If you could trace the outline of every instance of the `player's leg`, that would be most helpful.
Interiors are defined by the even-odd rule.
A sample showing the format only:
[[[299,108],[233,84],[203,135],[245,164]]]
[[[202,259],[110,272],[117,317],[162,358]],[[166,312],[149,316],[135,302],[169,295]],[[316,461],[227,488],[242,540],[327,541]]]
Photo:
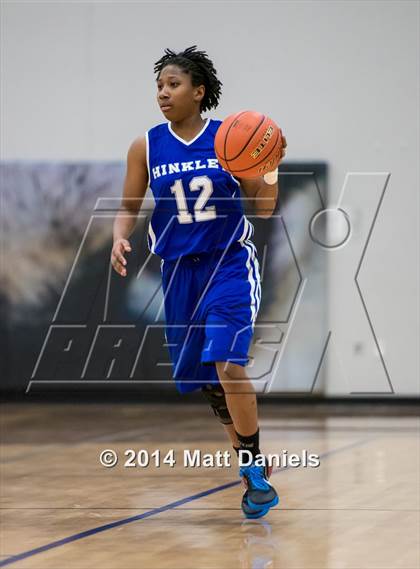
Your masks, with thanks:
[[[228,411],[225,394],[221,384],[207,384],[201,390],[208,401],[215,414],[215,415],[223,426],[228,437],[236,453],[239,454],[239,443],[233,422]],[[247,518],[257,518],[261,517],[267,513],[270,508],[257,508],[249,506],[248,501],[248,489],[244,495],[242,501],[242,508]]]
[[[244,367],[230,362],[215,362],[220,382],[225,392],[227,408],[232,419],[239,445],[239,452],[246,450],[252,454],[252,460],[249,465],[240,467],[240,474],[243,478],[247,488],[242,500],[242,508],[246,516],[250,518],[257,518],[266,514],[270,508],[278,504],[278,497],[275,490],[268,481],[269,473],[268,465],[256,464],[255,460],[261,456],[259,445],[259,431],[256,395],[252,383],[248,377]]]
[[[223,388],[221,384],[207,384],[202,389],[202,391],[209,403],[219,421],[223,426],[228,437],[236,453],[239,454],[240,446],[234,425],[227,406],[226,397]],[[242,499],[242,509],[247,517],[252,519],[259,518],[266,514],[270,508],[266,507],[251,507],[248,502],[248,489]]]
[[[263,499],[261,504],[257,503],[256,500],[261,500],[261,478],[268,479],[270,473],[268,469],[259,467],[252,466],[248,468],[241,469],[240,473],[243,477],[248,487],[242,499],[242,509],[247,518],[259,518],[265,515],[271,507],[275,505],[278,501],[275,494],[270,498],[269,493],[264,493]],[[225,392],[221,382],[218,384],[207,384],[202,387],[202,391],[209,403],[215,415],[223,426],[228,437],[236,453],[239,454],[240,446],[238,435],[229,410]],[[240,398],[235,398],[233,393],[229,393],[229,398],[234,409],[237,404],[240,404],[236,412],[240,424],[245,424],[244,431],[247,430],[246,424],[252,431],[252,413],[244,412],[241,406]],[[231,382],[231,386],[237,387],[240,383],[241,378],[243,382],[246,377],[246,384],[250,383],[248,378],[238,370],[239,374],[239,381]],[[258,424],[257,426],[257,437],[253,436],[244,438],[242,436],[242,442],[248,443],[248,440],[258,438]],[[216,364],[221,370],[221,375],[229,369],[226,365]],[[259,453],[259,446],[257,442],[253,449],[253,453]],[[260,481],[258,490],[253,489],[258,478]],[[252,405],[254,410],[256,407],[255,392],[254,394],[254,401]],[[249,501],[250,497],[255,499],[251,506]],[[249,419],[251,416],[251,428],[249,425]],[[250,387],[253,392],[253,387],[251,383]],[[248,479],[251,479],[251,485],[249,484]],[[231,392],[235,390],[227,388]],[[273,489],[267,490],[272,493]],[[251,496],[249,489],[251,487]],[[248,444],[246,449],[249,450]],[[268,485],[263,482],[266,487]]]

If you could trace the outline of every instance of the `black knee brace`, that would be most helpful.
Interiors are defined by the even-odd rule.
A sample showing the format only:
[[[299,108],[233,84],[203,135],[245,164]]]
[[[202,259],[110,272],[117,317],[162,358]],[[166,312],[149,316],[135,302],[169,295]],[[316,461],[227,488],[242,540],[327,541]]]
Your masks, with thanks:
[[[206,384],[202,389],[203,394],[209,402],[214,412],[214,413],[221,423],[226,425],[233,424],[227,405],[224,391],[221,385]]]

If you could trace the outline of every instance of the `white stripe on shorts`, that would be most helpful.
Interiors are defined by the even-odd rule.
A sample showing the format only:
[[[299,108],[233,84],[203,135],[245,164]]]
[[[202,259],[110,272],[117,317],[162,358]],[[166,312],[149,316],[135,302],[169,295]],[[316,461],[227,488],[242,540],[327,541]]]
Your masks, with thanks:
[[[247,240],[246,243],[251,247],[253,252],[252,257],[252,262],[254,270],[254,274],[255,280],[257,284],[256,289],[257,311],[258,312],[260,307],[261,299],[261,279],[259,269],[259,264],[256,247],[252,241]]]
[[[258,261],[255,254],[256,249],[253,243],[249,241],[241,242],[241,244],[247,251],[247,257],[246,266],[248,270],[248,281],[250,284],[250,298],[251,302],[250,306],[251,310],[251,323],[253,328],[259,308],[261,296],[261,292],[260,277],[258,267]]]

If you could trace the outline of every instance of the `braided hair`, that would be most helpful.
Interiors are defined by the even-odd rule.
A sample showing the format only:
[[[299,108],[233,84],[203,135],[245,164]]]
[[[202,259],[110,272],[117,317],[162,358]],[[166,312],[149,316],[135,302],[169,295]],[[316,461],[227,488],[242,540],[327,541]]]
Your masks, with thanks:
[[[221,88],[222,84],[217,77],[217,73],[212,61],[209,58],[206,52],[197,50],[197,46],[192,46],[179,53],[177,53],[169,49],[165,49],[165,54],[155,63],[154,72],[157,73],[159,78],[162,69],[168,65],[175,65],[179,67],[186,73],[191,74],[191,82],[194,87],[201,85],[205,85],[205,93],[200,105],[200,111],[205,111],[217,107],[221,93]]]

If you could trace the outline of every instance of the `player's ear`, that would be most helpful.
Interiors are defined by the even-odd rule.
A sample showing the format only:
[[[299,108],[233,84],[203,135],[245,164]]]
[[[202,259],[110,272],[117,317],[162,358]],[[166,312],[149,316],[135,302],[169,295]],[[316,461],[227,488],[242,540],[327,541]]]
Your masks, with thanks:
[[[194,87],[194,100],[198,102],[201,102],[205,94],[205,86],[203,85],[199,85],[201,86]]]

